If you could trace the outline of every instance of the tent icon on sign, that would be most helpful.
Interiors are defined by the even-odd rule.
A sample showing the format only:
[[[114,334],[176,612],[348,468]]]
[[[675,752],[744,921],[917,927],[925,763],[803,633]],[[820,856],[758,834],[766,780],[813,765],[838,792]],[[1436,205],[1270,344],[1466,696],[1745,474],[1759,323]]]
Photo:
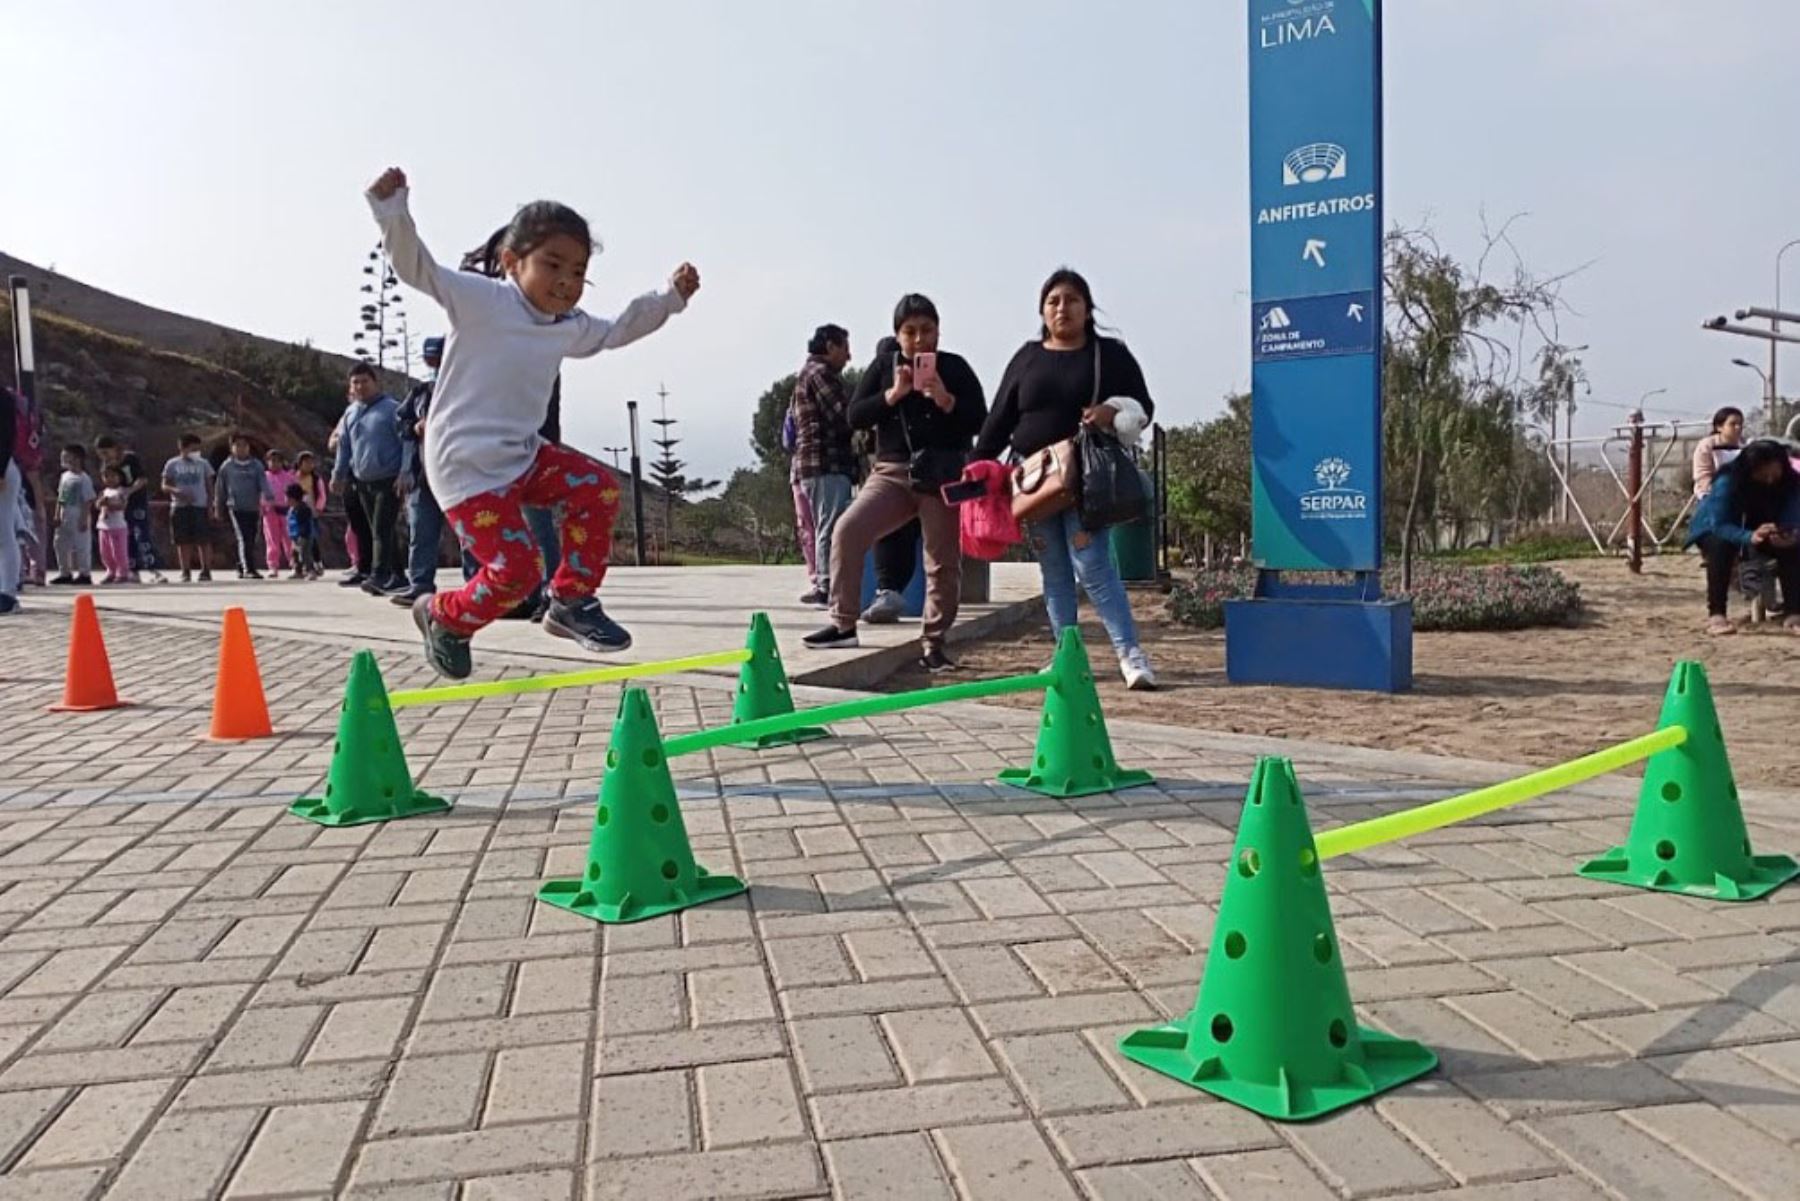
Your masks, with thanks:
[[[1285,186],[1317,183],[1345,178],[1347,171],[1347,157],[1344,148],[1335,144],[1322,142],[1302,146],[1289,153],[1283,160],[1283,182]]]
[[[1260,331],[1265,332],[1289,328],[1293,324],[1283,308],[1276,306],[1269,309],[1260,320]]]

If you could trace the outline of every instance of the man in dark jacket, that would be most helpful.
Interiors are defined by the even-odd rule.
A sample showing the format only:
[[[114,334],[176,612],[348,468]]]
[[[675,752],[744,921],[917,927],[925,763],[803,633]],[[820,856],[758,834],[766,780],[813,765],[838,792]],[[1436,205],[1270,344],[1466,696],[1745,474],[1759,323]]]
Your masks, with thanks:
[[[421,453],[426,421],[442,359],[444,338],[433,336],[424,340],[421,360],[431,373],[431,378],[411,388],[395,415],[402,448],[401,476],[409,481],[408,506],[409,540],[407,587],[391,597],[393,605],[408,607],[420,596],[434,593],[445,520],[426,477]]]

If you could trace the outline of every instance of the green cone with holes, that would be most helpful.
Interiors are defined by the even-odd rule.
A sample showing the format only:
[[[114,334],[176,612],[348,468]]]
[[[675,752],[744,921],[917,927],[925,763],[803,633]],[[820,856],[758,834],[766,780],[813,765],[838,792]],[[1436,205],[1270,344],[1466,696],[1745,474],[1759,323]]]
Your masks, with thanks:
[[[758,612],[752,615],[747,641],[750,659],[742,665],[733,710],[731,725],[789,714],[796,711],[773,629],[766,613]],[[817,727],[804,727],[734,744],[757,749],[800,743],[831,737],[829,730]]]
[[[1061,633],[1051,670],[1056,680],[1046,687],[1039,734],[1032,767],[1003,770],[997,778],[1003,783],[1053,797],[1066,798],[1113,792],[1154,782],[1149,772],[1121,768],[1114,757],[1092,670],[1078,630],[1071,626]]]
[[[610,741],[585,871],[582,878],[546,881],[536,894],[540,901],[609,924],[635,922],[743,893],[748,886],[734,877],[713,874],[696,864],[687,836],[661,738],[647,692],[641,688],[626,689]]]
[[[1706,673],[1700,663],[1685,661],[1677,664],[1665,696],[1658,729],[1681,725],[1688,735],[1684,743],[1650,757],[1627,842],[1580,868],[1581,876],[1642,888],[1728,901],[1751,901],[1762,897],[1800,874],[1800,865],[1787,856],[1758,856],[1753,853]]]
[[[325,791],[321,797],[299,799],[289,807],[292,814],[326,826],[350,826],[449,811],[450,802],[417,789],[413,784],[380,671],[372,651],[357,651],[351,663]]]
[[[1244,808],[1196,1004],[1183,1021],[1133,1032],[1119,1043],[1123,1054],[1140,1064],[1272,1119],[1306,1121],[1367,1099],[1430,1071],[1438,1060],[1423,1046],[1356,1026],[1310,825],[1289,760],[1266,758],[1258,762]]]

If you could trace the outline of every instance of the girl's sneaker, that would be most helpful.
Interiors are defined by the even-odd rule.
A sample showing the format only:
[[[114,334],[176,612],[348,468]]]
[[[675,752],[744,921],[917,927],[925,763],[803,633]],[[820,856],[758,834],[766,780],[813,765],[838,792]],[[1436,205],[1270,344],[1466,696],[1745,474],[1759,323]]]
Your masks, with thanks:
[[[1154,690],[1157,685],[1156,678],[1147,656],[1141,647],[1135,646],[1128,649],[1120,659],[1120,668],[1128,690]]]
[[[542,624],[546,632],[574,641],[585,649],[599,653],[618,653],[629,649],[633,638],[623,627],[606,615],[599,601],[592,597],[571,601],[552,599],[544,613]]]
[[[19,611],[20,607],[19,603],[15,596],[8,594],[0,593],[0,616],[13,614]]]
[[[469,639],[453,633],[436,620],[432,610],[432,596],[421,596],[412,607],[414,621],[423,638],[425,653],[429,663],[440,675],[457,680],[467,679],[473,670]]]

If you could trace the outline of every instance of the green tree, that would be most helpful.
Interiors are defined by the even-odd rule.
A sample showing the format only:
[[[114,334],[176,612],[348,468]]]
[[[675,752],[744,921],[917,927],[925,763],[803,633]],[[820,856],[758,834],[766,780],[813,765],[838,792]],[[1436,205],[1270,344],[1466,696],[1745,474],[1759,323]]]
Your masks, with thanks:
[[[736,528],[749,534],[759,563],[783,562],[795,546],[796,536],[793,501],[786,468],[771,462],[755,468],[739,468],[733,474],[720,499]]]
[[[1252,508],[1250,417],[1249,393],[1226,396],[1226,413],[1210,421],[1165,430],[1168,459],[1168,515],[1171,535],[1189,561],[1199,561],[1206,536],[1230,543],[1250,532]]]
[[[1511,480],[1519,465],[1516,417],[1533,390],[1521,381],[1522,348],[1530,338],[1545,346],[1560,346],[1556,330],[1562,277],[1539,279],[1516,259],[1500,284],[1489,281],[1490,260],[1513,249],[1505,226],[1490,237],[1481,257],[1466,265],[1443,250],[1429,230],[1396,230],[1387,237],[1384,258],[1387,333],[1384,348],[1384,459],[1387,478],[1387,529],[1401,545],[1402,588],[1410,588],[1416,544],[1421,533],[1439,534],[1447,523],[1456,537],[1457,527],[1479,518],[1491,519],[1516,488],[1495,485]]]

